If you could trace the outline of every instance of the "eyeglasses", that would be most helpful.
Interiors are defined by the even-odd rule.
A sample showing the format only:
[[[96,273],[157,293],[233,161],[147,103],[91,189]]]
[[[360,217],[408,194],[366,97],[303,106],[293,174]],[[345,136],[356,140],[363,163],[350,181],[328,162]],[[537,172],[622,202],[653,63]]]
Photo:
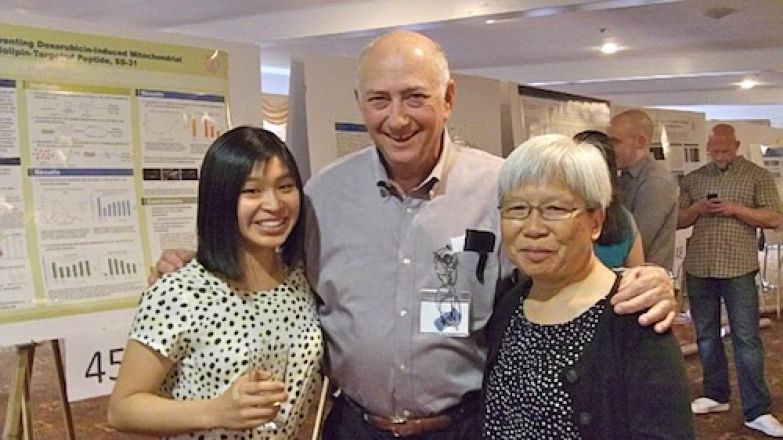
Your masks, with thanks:
[[[503,203],[499,208],[502,218],[507,219],[520,220],[524,220],[528,218],[534,210],[537,210],[542,219],[550,221],[559,221],[566,220],[574,216],[578,211],[586,209],[583,207],[569,207],[556,203],[550,203],[543,205],[531,205],[520,201],[510,200]]]

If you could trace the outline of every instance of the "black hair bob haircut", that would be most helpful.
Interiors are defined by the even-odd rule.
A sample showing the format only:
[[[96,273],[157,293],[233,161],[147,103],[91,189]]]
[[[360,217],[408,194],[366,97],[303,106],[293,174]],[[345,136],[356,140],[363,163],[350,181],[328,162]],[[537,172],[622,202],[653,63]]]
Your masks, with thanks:
[[[275,134],[263,129],[246,126],[240,126],[224,133],[209,147],[203,160],[199,182],[197,225],[198,244],[197,249],[197,260],[209,271],[233,280],[241,278],[243,270],[239,256],[240,238],[237,213],[238,201],[243,185],[256,165],[274,158],[280,159],[294,178],[300,197],[299,217],[290,234],[281,247],[282,261],[290,267],[303,259],[305,212],[303,205],[304,197],[302,180],[294,158],[286,146]]]
[[[573,136],[574,141],[580,143],[587,143],[596,147],[602,154],[608,166],[613,192],[612,200],[606,210],[606,215],[601,234],[597,240],[597,244],[606,245],[617,243],[625,239],[627,233],[632,227],[630,221],[623,210],[620,200],[620,193],[617,181],[617,175],[616,158],[613,144],[610,137],[604,133],[596,130],[585,130]]]

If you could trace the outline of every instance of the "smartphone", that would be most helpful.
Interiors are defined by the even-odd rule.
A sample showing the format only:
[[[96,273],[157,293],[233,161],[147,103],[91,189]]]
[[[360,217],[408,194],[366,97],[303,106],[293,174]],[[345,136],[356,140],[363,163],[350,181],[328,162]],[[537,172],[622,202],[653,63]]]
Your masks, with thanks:
[[[718,195],[717,193],[708,193],[706,197],[708,201],[709,200],[713,200],[717,199]]]

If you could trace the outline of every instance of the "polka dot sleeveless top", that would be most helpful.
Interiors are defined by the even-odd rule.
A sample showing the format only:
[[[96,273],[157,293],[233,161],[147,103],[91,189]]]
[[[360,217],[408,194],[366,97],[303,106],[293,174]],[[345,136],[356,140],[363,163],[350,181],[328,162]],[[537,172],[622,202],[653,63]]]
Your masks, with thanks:
[[[216,429],[185,434],[167,438],[232,440],[239,439],[255,439],[272,440],[293,438],[313,403],[320,385],[320,362],[323,351],[323,342],[314,299],[302,267],[292,269],[281,285],[267,291],[248,292],[234,289],[208,271],[194,260],[176,272],[165,276],[143,293],[129,337],[155,350],[176,363],[161,385],[160,394],[178,400],[213,398],[224,393],[236,379],[248,371],[251,361],[262,350],[282,345],[281,340],[287,345],[288,367],[284,370],[289,399],[280,406],[286,422],[276,431],[249,430],[239,431]]]
[[[563,370],[575,364],[595,334],[596,328],[606,304],[606,299],[602,299],[581,315],[566,324],[544,325],[530,322],[525,318],[523,306],[518,307],[505,331],[496,363],[489,375],[486,393],[486,408],[484,434],[487,439],[579,439],[580,435],[573,421],[572,402],[561,379]]]

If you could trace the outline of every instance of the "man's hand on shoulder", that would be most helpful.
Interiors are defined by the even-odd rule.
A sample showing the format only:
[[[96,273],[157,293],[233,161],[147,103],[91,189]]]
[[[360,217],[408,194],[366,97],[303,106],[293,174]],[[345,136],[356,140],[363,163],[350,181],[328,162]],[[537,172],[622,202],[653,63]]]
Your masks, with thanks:
[[[167,273],[174,272],[183,266],[195,257],[195,252],[193,251],[181,249],[165,249],[156,263],[148,278],[148,284],[151,285],[155,283],[160,277]]]
[[[617,292],[611,300],[615,312],[619,314],[627,314],[644,311],[639,318],[640,325],[645,326],[654,325],[655,332],[662,333],[669,329],[675,317],[675,298],[672,282],[667,271],[660,267],[647,265],[627,269],[624,273],[622,281]]]

